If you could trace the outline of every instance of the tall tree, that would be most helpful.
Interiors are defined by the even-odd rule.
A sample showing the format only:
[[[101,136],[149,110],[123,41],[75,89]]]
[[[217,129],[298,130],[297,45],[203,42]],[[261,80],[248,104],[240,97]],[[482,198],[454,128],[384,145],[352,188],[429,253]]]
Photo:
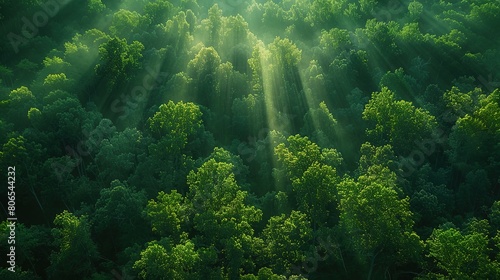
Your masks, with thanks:
[[[332,204],[336,199],[337,192],[336,185],[340,179],[339,179],[335,168],[342,162],[342,156],[334,149],[322,149],[316,144],[312,142],[306,137],[295,135],[288,138],[286,143],[281,143],[274,149],[279,161],[283,164],[286,174],[291,182],[293,193],[299,209],[307,214],[312,220],[314,226],[324,224],[329,218],[330,211],[336,208]]]
[[[451,162],[459,169],[466,172],[474,170],[481,166],[487,170],[490,176],[495,173],[500,161],[500,155],[497,148],[497,144],[500,140],[500,127],[499,123],[500,119],[500,90],[497,89],[487,96],[484,95],[480,96],[479,106],[478,106],[470,112],[465,111],[465,114],[458,119],[450,134],[449,141],[451,148],[448,152]],[[489,164],[484,164],[486,159],[488,159]],[[493,176],[491,180],[495,180]]]
[[[140,233],[140,228],[144,227],[146,223],[141,211],[146,203],[145,190],[138,191],[117,179],[110,183],[110,187],[101,189],[99,198],[95,204],[95,212],[92,218],[95,230],[98,234],[101,240],[111,240],[111,242],[100,242],[111,256],[127,247],[144,239],[144,235]]]
[[[491,249],[488,243],[490,242],[487,231],[489,226],[486,220],[481,221],[476,220],[471,222],[466,230],[461,231],[453,227],[446,228],[446,227],[435,229],[427,242],[429,250],[429,255],[433,260],[439,271],[435,273],[429,273],[431,277],[437,278],[448,277],[458,279],[493,279],[499,277],[500,269],[498,261],[490,259]],[[494,243],[498,244],[498,234]]]
[[[292,211],[288,217],[284,214],[270,218],[263,232],[263,240],[268,246],[265,251],[269,254],[269,258],[273,263],[271,267],[275,273],[282,274],[291,274],[292,265],[300,265],[305,262],[309,243],[312,239],[312,228],[307,215],[298,211]]]
[[[221,59],[214,47],[202,47],[193,59],[187,64],[187,73],[194,81],[194,86],[195,96],[192,98],[202,105],[206,106],[210,108],[217,102],[216,98],[217,94],[216,88],[217,78],[215,74],[217,69],[221,63]]]
[[[425,139],[432,138],[437,125],[436,119],[427,111],[423,109],[414,107],[412,103],[402,100],[397,101],[394,96],[393,92],[385,87],[379,92],[374,92],[363,113],[363,118],[371,123],[371,128],[367,130],[367,133],[376,144],[391,144],[396,153],[408,154],[415,149],[413,145],[408,145],[408,139],[412,142],[421,142]]]
[[[190,136],[201,126],[202,122],[201,118],[202,114],[199,107],[193,103],[189,102],[186,103],[181,101],[177,103],[170,101],[166,104],[160,105],[159,110],[153,117],[148,119],[149,128],[153,136],[157,139],[162,139],[166,141],[166,145],[167,151],[177,153],[185,147]]]
[[[91,238],[90,231],[90,224],[86,216],[78,217],[71,213],[65,210],[54,218],[54,223],[56,227],[52,231],[53,236],[58,250],[51,255],[51,264],[47,269],[48,276],[52,279],[66,279],[78,277],[90,277],[95,272],[95,268],[94,264],[98,257],[98,253],[95,245]]]
[[[338,185],[340,201],[339,205],[340,215],[340,227],[349,238],[348,245],[355,254],[362,265],[365,266],[368,279],[374,276],[375,266],[381,266],[382,271],[395,263],[409,263],[417,261],[420,257],[423,245],[419,237],[413,230],[413,215],[409,208],[409,197],[401,198],[402,193],[397,184],[396,174],[387,167],[388,162],[378,163],[384,157],[376,156],[380,159],[372,159],[369,167],[362,166],[363,173],[356,180],[347,177]]]
[[[159,242],[153,242],[149,243],[146,249],[141,252],[141,258],[134,263],[134,268],[140,272],[138,274],[141,279],[156,279],[163,280],[172,279],[176,280],[189,279],[199,279],[198,268],[200,261],[200,257],[192,241],[187,240],[182,243],[175,245],[168,243],[164,245]]]

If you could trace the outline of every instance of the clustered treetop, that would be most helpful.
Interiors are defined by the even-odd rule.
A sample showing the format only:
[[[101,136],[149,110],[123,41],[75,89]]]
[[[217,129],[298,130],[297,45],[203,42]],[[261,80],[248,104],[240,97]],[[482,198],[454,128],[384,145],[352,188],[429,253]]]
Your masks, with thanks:
[[[338,0],[172,0],[0,1],[0,89],[0,180],[5,183],[7,166],[16,166],[16,273],[0,267],[0,279],[245,279],[500,279],[500,41],[500,3],[487,0],[434,1]],[[10,252],[8,222],[0,222],[0,250]],[[7,197],[7,188],[0,189],[0,196]]]

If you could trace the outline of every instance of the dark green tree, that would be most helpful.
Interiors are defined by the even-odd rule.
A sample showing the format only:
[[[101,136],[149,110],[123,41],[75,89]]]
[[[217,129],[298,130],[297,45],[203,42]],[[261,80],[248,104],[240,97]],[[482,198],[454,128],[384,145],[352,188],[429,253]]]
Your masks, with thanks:
[[[312,231],[311,224],[307,215],[298,211],[292,211],[289,216],[283,215],[271,217],[268,222],[266,227],[263,232],[263,239],[267,246],[266,251],[269,255],[269,259],[274,263],[270,266],[276,274],[290,274],[292,269],[292,265],[300,265],[305,262],[309,243],[312,239]]]
[[[55,244],[58,250],[52,253],[50,258],[51,264],[47,269],[47,275],[52,279],[67,279],[77,277],[90,277],[95,271],[95,263],[98,257],[98,253],[90,234],[90,224],[86,216],[78,217],[71,213],[65,210],[54,218],[54,224],[56,227],[52,229],[52,233]]]
[[[408,145],[408,139],[412,142],[420,142],[424,139],[431,138],[437,126],[435,118],[426,110],[413,106],[412,103],[402,100],[397,101],[394,96],[393,92],[385,87],[379,92],[374,92],[369,102],[365,107],[363,114],[363,118],[371,123],[371,128],[367,129],[367,133],[376,144],[391,144],[396,153],[408,154],[415,149],[413,145]]]

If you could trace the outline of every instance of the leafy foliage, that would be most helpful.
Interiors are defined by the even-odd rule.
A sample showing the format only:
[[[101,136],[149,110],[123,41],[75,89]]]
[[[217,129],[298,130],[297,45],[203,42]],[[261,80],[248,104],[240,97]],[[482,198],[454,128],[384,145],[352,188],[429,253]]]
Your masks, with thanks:
[[[0,1],[0,107],[0,164],[7,187],[0,190],[1,197],[16,197],[16,274],[0,268],[0,279],[331,279],[500,279],[499,251],[500,247],[500,72],[500,6],[496,1],[255,0],[45,1]],[[8,252],[9,226],[3,221],[1,249]],[[8,215],[13,203],[2,205]]]

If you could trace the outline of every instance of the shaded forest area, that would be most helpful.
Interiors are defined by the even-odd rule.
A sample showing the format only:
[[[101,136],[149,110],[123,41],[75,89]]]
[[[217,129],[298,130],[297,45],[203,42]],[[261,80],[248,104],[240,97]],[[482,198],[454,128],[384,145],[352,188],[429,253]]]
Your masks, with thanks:
[[[500,279],[500,2],[489,0],[283,0],[171,0],[82,0],[15,1],[0,0],[0,155],[2,216],[0,243],[1,261],[0,279],[391,279]],[[8,271],[7,169],[15,165],[16,225],[16,272]]]

